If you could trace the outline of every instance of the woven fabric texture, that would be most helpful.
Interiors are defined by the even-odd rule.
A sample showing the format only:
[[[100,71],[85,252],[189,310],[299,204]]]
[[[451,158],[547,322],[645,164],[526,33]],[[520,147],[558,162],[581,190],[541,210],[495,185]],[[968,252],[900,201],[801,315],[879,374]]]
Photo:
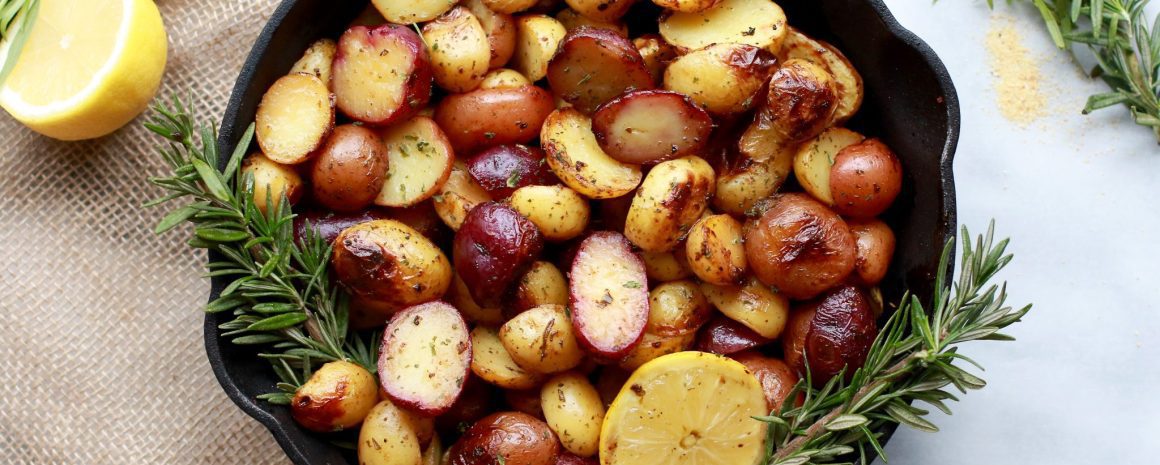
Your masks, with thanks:
[[[203,351],[200,308],[207,296],[208,282],[200,277],[204,256],[183,246],[188,228],[157,238],[151,228],[165,211],[138,207],[162,192],[145,182],[145,177],[164,173],[164,165],[152,149],[157,141],[137,121],[103,139],[79,143],[57,142],[35,134],[4,115],[0,119],[0,303],[0,449],[0,464],[284,464],[288,461],[266,430],[235,407],[218,387]],[[276,6],[277,0],[157,0],[169,34],[169,59],[161,95],[189,95],[200,116],[219,120],[238,72],[250,46]]]

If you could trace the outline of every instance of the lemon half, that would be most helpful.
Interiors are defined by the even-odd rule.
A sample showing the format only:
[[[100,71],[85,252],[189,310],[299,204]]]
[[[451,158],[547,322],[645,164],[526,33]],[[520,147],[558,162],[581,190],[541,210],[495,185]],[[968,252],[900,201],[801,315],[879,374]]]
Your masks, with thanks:
[[[41,0],[38,12],[26,43],[11,73],[0,90],[0,105],[19,121],[39,133],[62,140],[78,140],[103,136],[125,125],[146,108],[158,89],[167,59],[167,38],[159,11],[152,0]]]
[[[680,352],[657,358],[643,365],[632,374],[607,411],[601,431],[599,456],[602,465],[754,465],[764,458],[764,443],[767,425],[751,417],[768,414],[766,401],[761,387],[755,376],[738,362],[721,356],[700,352]]]

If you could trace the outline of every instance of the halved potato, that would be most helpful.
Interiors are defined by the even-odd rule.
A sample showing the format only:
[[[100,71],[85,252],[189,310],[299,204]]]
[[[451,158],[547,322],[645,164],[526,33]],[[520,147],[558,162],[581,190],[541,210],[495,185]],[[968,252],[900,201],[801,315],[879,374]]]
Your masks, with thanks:
[[[719,285],[737,284],[743,281],[748,267],[744,246],[742,224],[728,214],[719,214],[703,218],[695,223],[690,230],[686,243],[689,267],[702,281]]]
[[[568,283],[563,273],[552,262],[542,261],[536,261],[520,278],[513,293],[511,305],[513,312],[518,313],[537,307],[545,305],[559,305],[566,306],[568,302]]]
[[[483,0],[483,3],[490,9],[494,11],[507,14],[511,14],[526,10],[536,5],[538,0]]]
[[[715,186],[715,177],[712,167],[704,160],[694,155],[660,163],[649,172],[635,195],[626,220],[625,235],[633,244],[644,250],[655,252],[669,251],[676,247],[688,232],[690,226],[699,219],[706,210]]]
[[[629,193],[641,183],[642,175],[639,166],[621,163],[607,155],[600,147],[592,131],[591,120],[575,108],[558,109],[549,115],[541,129],[541,144],[547,155],[548,164],[560,179],[571,188],[592,199],[605,199],[619,197]]]
[[[712,113],[726,115],[744,112],[754,107],[758,93],[766,84],[775,62],[773,55],[763,49],[751,45],[725,43],[711,45],[682,56],[669,65],[664,75],[664,88],[684,94]]]
[[[485,326],[478,326],[471,331],[471,346],[472,352],[471,369],[478,377],[491,384],[507,389],[531,389],[539,386],[543,380],[543,375],[525,370],[515,363],[511,356],[504,346],[496,330]]]
[[[381,400],[368,414],[359,432],[358,439],[358,456],[360,464],[371,465],[418,465],[421,461],[421,447],[413,427],[406,419],[407,412],[394,405],[390,400]]]
[[[560,43],[567,34],[567,30],[558,20],[545,15],[534,14],[516,17],[517,30],[516,49],[510,66],[534,82],[542,79],[547,73],[549,63],[555,54]]]
[[[477,87],[490,67],[492,52],[487,33],[478,18],[465,7],[460,6],[451,9],[433,21],[426,23],[422,29],[431,63],[435,82],[442,88],[451,92],[467,92]]]
[[[324,82],[314,75],[301,73],[284,76],[275,81],[262,97],[255,118],[255,137],[264,154],[272,161],[283,164],[297,164],[307,161],[334,127],[334,98]]]
[[[583,232],[588,224],[590,213],[588,200],[575,191],[565,186],[558,185],[546,186],[531,185],[517,189],[508,200],[509,204],[518,212],[526,217],[538,227],[546,240],[558,242],[575,238]]]
[[[833,124],[842,124],[850,118],[859,110],[864,97],[864,88],[861,76],[841,51],[829,43],[811,38],[791,26],[778,56],[782,62],[792,59],[803,59],[822,67],[834,77],[839,98],[837,108],[833,116]]]
[[[465,0],[460,3],[469,9],[478,20],[486,33],[490,50],[489,69],[499,68],[505,65],[511,58],[515,51],[516,39],[516,24],[514,18],[509,14],[493,11],[481,0]]]
[[[653,0],[654,3],[668,10],[687,13],[697,13],[711,8],[721,2],[721,0]]]
[[[458,231],[469,211],[477,205],[492,200],[487,191],[472,178],[463,162],[455,161],[448,177],[439,190],[433,197],[435,211],[442,221],[454,231]]]
[[[447,291],[452,279],[451,265],[443,251],[416,230],[396,220],[380,219],[354,225],[342,231],[335,240],[331,265],[334,278],[351,294],[402,308],[438,299]]]
[[[331,70],[337,49],[336,41],[326,38],[318,40],[311,45],[297,62],[291,67],[290,74],[304,73],[305,74],[312,74],[319,78],[322,82],[328,85],[330,84]]]
[[[741,153],[756,160],[767,160],[795,147],[799,143],[814,137],[830,126],[839,98],[832,78],[826,70],[807,61],[792,59],[781,64],[771,77],[765,100],[752,123],[741,137],[739,148]]]
[[[561,43],[559,50],[548,66],[547,77],[553,93],[586,114],[591,114],[601,105],[626,92],[653,87],[652,77],[635,47],[626,37],[606,29],[582,27],[568,33]]]
[[[505,68],[499,68],[491,71],[485,75],[483,80],[480,84],[479,88],[483,90],[494,89],[505,89],[520,88],[526,86],[533,85],[528,79],[518,72],[514,70]]]
[[[361,26],[349,28],[339,39],[331,77],[337,108],[352,119],[375,125],[385,125],[404,120],[426,107],[431,95],[432,72],[426,48],[418,34],[408,27],[389,23],[372,29]],[[400,3],[390,0],[385,3]]]
[[[570,8],[565,8],[556,14],[555,18],[570,32],[580,27],[585,26],[596,28],[605,29],[615,32],[627,38],[629,34],[627,26],[621,22],[617,21],[603,21],[587,17]]]
[[[802,145],[794,157],[794,173],[798,181],[806,192],[827,205],[833,205],[834,201],[831,190],[830,173],[837,155],[842,149],[862,142],[866,138],[859,133],[844,128],[834,127],[824,131],[811,141]]]
[[[710,8],[696,12],[670,12],[661,17],[659,27],[660,34],[671,44],[689,50],[695,50],[714,44],[745,44],[765,49],[776,54],[788,32],[787,20],[784,12],[773,0],[723,0]],[[709,3],[704,0],[685,0],[678,3],[699,4]]]
[[[405,1],[391,0],[372,0],[372,3],[385,19],[399,25],[424,22],[434,19],[454,7],[456,2],[445,0],[409,0]]]
[[[657,34],[645,34],[633,39],[633,42],[641,56],[646,66],[653,78],[655,84],[660,85],[663,80],[665,70],[669,64],[679,56],[678,50]]]
[[[393,207],[403,207],[413,205],[433,196],[440,190],[450,175],[454,161],[454,153],[448,140],[437,124],[429,117],[417,116],[406,122],[383,129],[381,135],[389,158],[388,169],[385,181],[375,203],[379,205]]]
[[[648,285],[643,263],[633,251],[627,239],[619,233],[604,231],[594,233],[582,242],[577,252],[571,268],[570,297],[573,324],[576,330],[578,340],[591,354],[610,360],[624,356],[638,344],[648,320]]]
[[[600,106],[593,116],[593,130],[598,142],[608,155],[622,162],[637,164],[652,164],[689,155],[698,155],[711,134],[714,124],[711,116],[685,96],[675,92],[660,90],[639,90],[628,92]]]
[[[499,330],[499,337],[511,358],[522,368],[537,373],[555,373],[571,369],[579,365],[585,355],[577,342],[573,327],[564,305],[549,304],[530,309],[521,313],[504,323]]]
[[[468,374],[472,355],[471,341],[466,324],[455,308],[443,302],[431,302],[405,309],[394,316],[384,330],[378,364],[378,373],[381,385],[394,402],[428,416],[436,416],[448,410],[461,393]]]
[[[743,285],[721,286],[702,282],[702,291],[709,302],[726,316],[744,325],[764,338],[775,339],[781,334],[786,325],[790,308],[790,301],[784,295],[774,292],[754,278]]]
[[[295,204],[301,198],[305,188],[304,180],[292,166],[278,164],[272,161],[260,152],[255,152],[244,159],[242,165],[242,173],[250,175],[253,179],[252,199],[259,210],[265,214],[270,207],[279,203],[281,197],[285,196],[291,205]]]

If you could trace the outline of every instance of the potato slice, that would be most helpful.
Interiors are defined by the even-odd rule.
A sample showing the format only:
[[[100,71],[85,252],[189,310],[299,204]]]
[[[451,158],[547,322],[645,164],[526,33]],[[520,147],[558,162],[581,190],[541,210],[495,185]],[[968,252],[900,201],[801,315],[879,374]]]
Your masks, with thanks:
[[[323,83],[329,85],[331,78],[331,70],[333,62],[337,49],[337,45],[335,41],[331,39],[325,38],[317,41],[312,44],[298,61],[291,67],[290,74],[304,73],[305,74],[312,74],[319,78]]]
[[[623,357],[639,343],[648,320],[648,300],[647,277],[643,264],[633,251],[627,239],[619,233],[604,231],[594,233],[582,242],[577,252],[571,268],[570,297],[573,324],[579,341],[593,355],[611,360]]]
[[[499,330],[499,338],[515,363],[526,370],[538,373],[555,373],[571,369],[579,365],[584,358],[584,353],[577,342],[573,327],[564,305],[549,304],[530,309],[519,314],[506,322]]]
[[[472,90],[479,85],[490,66],[491,58],[491,46],[488,40],[488,36],[480,21],[466,7],[460,6],[450,10],[435,20],[425,24],[422,29],[431,63],[434,79],[437,85],[446,90],[459,93]]]
[[[702,281],[719,285],[730,285],[742,282],[748,269],[741,223],[729,215],[721,214],[703,218],[693,225],[689,233],[686,244],[689,267]]]
[[[559,50],[548,66],[547,77],[553,93],[586,114],[594,112],[599,106],[628,91],[652,88],[654,83],[636,47],[625,37],[605,29],[582,27],[567,34],[561,43]]]
[[[653,0],[654,3],[668,10],[686,13],[695,13],[703,11],[713,7],[720,3],[722,0]]]
[[[625,163],[644,164],[653,164],[671,159],[698,154],[708,140],[714,125],[710,115],[692,102],[689,98],[679,93],[660,90],[640,90],[626,93],[601,106],[593,117],[593,131],[602,149],[610,156]]]
[[[702,282],[702,291],[709,302],[726,316],[744,325],[764,338],[775,339],[781,334],[786,325],[790,308],[790,300],[780,293],[775,293],[754,278],[740,286],[721,286]]]
[[[716,194],[713,199],[713,206],[716,210],[736,216],[749,216],[755,213],[754,207],[778,191],[790,174],[793,163],[793,151],[785,151],[766,161],[760,161],[744,158],[738,162],[736,166],[725,170],[718,175]]]
[[[491,10],[482,0],[465,0],[460,3],[469,9],[478,20],[486,33],[490,50],[489,69],[499,68],[505,65],[514,54],[516,42],[516,24],[514,19],[511,15]]]
[[[396,24],[409,24],[429,21],[436,18],[452,8],[456,2],[445,0],[408,0],[404,1],[394,0],[372,0],[372,3],[385,19]]]
[[[386,24],[373,29],[360,26],[350,28],[340,37],[332,72],[332,84],[335,94],[337,107],[350,118],[370,124],[385,125],[404,120],[426,107],[431,95],[432,73],[427,51],[419,35],[408,27],[392,24]]]
[[[839,97],[837,108],[833,116],[833,124],[840,125],[849,119],[860,109],[864,96],[864,87],[861,76],[841,51],[829,43],[811,38],[791,26],[778,56],[782,62],[792,59],[802,59],[820,66],[833,76]]]
[[[278,164],[272,161],[260,152],[255,152],[244,159],[242,165],[242,173],[250,175],[253,179],[252,199],[259,210],[265,214],[270,207],[279,204],[281,196],[285,196],[291,205],[297,203],[305,190],[305,182],[296,170],[291,166]]]
[[[621,22],[607,21],[596,20],[585,16],[570,8],[566,8],[555,15],[555,18],[570,32],[584,26],[609,30],[617,33],[627,38],[629,34],[627,26]]]
[[[278,79],[267,91],[259,104],[255,118],[255,137],[264,154],[272,161],[283,164],[297,164],[307,161],[313,153],[323,142],[334,126],[334,99],[325,83],[316,76],[309,74],[291,74]]]
[[[384,129],[381,134],[389,159],[387,177],[375,202],[379,205],[393,207],[404,207],[416,204],[431,197],[439,191],[450,175],[454,161],[454,153],[449,142],[437,124],[430,117],[416,116],[407,122]]]
[[[455,308],[443,302],[430,302],[405,309],[394,316],[384,330],[378,365],[379,382],[388,395],[398,404],[417,411],[426,416],[436,416],[448,410],[461,393],[468,374],[472,356],[471,341],[466,324]]]
[[[669,65],[664,75],[664,88],[686,95],[710,112],[721,115],[728,115],[749,111],[759,100],[757,95],[764,87],[776,61],[772,54],[755,46],[740,44],[716,44],[684,55]]]
[[[794,157],[794,174],[804,190],[827,205],[833,205],[833,199],[830,183],[830,172],[837,155],[842,149],[862,142],[865,138],[860,134],[848,129],[835,127],[824,131],[811,141],[801,146]]]
[[[358,456],[360,464],[371,465],[415,465],[421,462],[421,447],[414,429],[406,418],[406,412],[395,405],[389,400],[381,400],[368,414],[359,431],[358,440]]]
[[[715,185],[715,177],[712,167],[700,157],[689,156],[660,163],[650,171],[635,195],[626,220],[625,235],[634,245],[650,252],[664,252],[674,249],[688,232],[690,226],[699,219],[706,210]]]
[[[557,242],[565,241],[579,236],[587,227],[590,215],[588,200],[575,191],[565,186],[557,185],[549,186],[533,185],[520,188],[513,193],[508,201],[515,210],[526,217],[536,225],[544,236],[545,240]]]
[[[516,49],[510,66],[532,81],[537,81],[546,76],[549,64],[556,52],[560,43],[567,34],[567,30],[558,20],[545,15],[534,14],[516,17],[517,32]]]
[[[714,44],[745,44],[765,49],[775,53],[781,49],[781,45],[788,32],[787,20],[784,11],[773,0],[724,0],[712,7],[698,12],[671,12],[660,17],[659,32],[669,43],[687,50],[695,50]],[[680,3],[703,3],[695,0]]]
[[[558,109],[550,114],[541,129],[541,144],[546,153],[549,166],[564,183],[581,194],[593,199],[608,199],[622,196],[630,192],[640,184],[642,176],[639,166],[622,163],[608,156],[600,147],[592,131],[591,120],[575,108]]]
[[[496,330],[485,326],[478,326],[471,331],[472,351],[471,369],[473,373],[488,383],[507,389],[531,389],[539,386],[543,380],[543,375],[528,371],[517,365],[504,346]]]
[[[488,192],[472,178],[463,162],[455,160],[450,174],[436,195],[433,196],[435,211],[442,221],[454,231],[458,231],[469,211],[477,205],[492,200]]]

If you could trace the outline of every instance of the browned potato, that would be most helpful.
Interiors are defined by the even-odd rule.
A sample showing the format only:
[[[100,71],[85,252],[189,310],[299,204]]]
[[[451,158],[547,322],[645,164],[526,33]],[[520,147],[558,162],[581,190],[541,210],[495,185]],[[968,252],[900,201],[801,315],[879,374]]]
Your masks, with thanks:
[[[556,53],[560,43],[567,33],[566,28],[557,20],[548,16],[539,14],[522,15],[516,18],[517,30],[516,48],[510,66],[534,82],[544,78],[548,71],[549,63]]]
[[[533,84],[528,79],[518,72],[514,70],[505,68],[499,68],[491,71],[486,75],[480,85],[479,89],[495,89],[518,88]]]
[[[541,144],[546,153],[549,166],[564,183],[581,194],[593,199],[608,199],[622,196],[634,190],[643,178],[639,166],[622,163],[608,156],[600,147],[592,131],[591,120],[579,111],[571,108],[553,111],[545,121],[541,131]]]
[[[625,163],[642,164],[653,164],[676,158],[700,154],[712,131],[714,124],[710,115],[682,94],[661,90],[639,90],[626,93],[600,106],[593,116],[593,131],[602,149],[610,156]]]
[[[713,309],[698,285],[692,281],[682,280],[662,284],[656,287],[650,292],[649,301],[649,317],[645,332],[661,336],[675,336],[693,334],[710,319],[713,313]]]
[[[336,42],[332,39],[324,38],[316,41],[310,46],[299,60],[291,67],[290,74],[302,73],[315,75],[325,84],[330,85],[331,70],[337,48]]]
[[[740,153],[759,161],[781,156],[801,142],[814,138],[830,125],[837,105],[838,97],[834,81],[827,71],[807,61],[794,59],[783,63],[772,75],[765,101],[754,121],[744,133],[739,143]]]
[[[342,125],[336,127],[319,150],[311,169],[313,200],[330,210],[348,212],[364,209],[371,204],[382,189],[389,164],[387,150],[374,132],[361,126],[349,125]]]
[[[511,408],[517,411],[530,415],[539,419],[543,419],[544,415],[542,406],[540,400],[540,389],[532,389],[522,390],[508,389],[504,391],[504,399]]]
[[[430,302],[405,309],[395,315],[384,330],[378,362],[378,375],[383,388],[394,402],[428,417],[437,416],[449,410],[461,393],[470,369],[472,350],[467,325],[456,308],[442,302]]]
[[[768,50],[774,53],[779,51],[788,29],[784,12],[773,0],[723,0],[716,2],[709,0],[666,0],[662,3],[679,3],[691,6],[687,10],[667,13],[660,18],[659,32],[670,44],[689,50],[695,50],[714,44],[745,44]],[[708,9],[697,9],[707,3],[717,3]]]
[[[295,164],[307,161],[324,141],[334,125],[334,98],[324,82],[314,75],[301,73],[284,76],[275,81],[262,97],[255,118],[255,137],[264,154],[273,161],[284,164]]]
[[[484,326],[477,326],[471,331],[472,351],[471,370],[482,380],[505,389],[530,389],[540,386],[543,380],[543,375],[523,369],[515,362],[502,343],[497,330]]]
[[[767,400],[768,406],[771,412],[779,412],[784,402],[798,381],[798,377],[783,360],[763,356],[759,352],[752,351],[736,354],[731,357],[744,365],[751,372],[755,375],[761,384]]]
[[[455,275],[451,286],[445,298],[446,300],[457,308],[469,322],[486,325],[498,326],[505,320],[501,306],[487,307],[483,307],[476,303],[471,296],[467,286],[459,276]]]
[[[593,113],[599,106],[628,91],[653,87],[652,78],[635,46],[624,36],[606,29],[582,27],[568,33],[562,41],[556,55],[551,59],[546,76],[555,95],[587,114]]]
[[[557,267],[550,262],[544,261],[536,261],[521,277],[517,283],[511,301],[512,310],[517,313],[544,305],[568,305],[568,285],[564,275]]]
[[[453,258],[457,274],[464,280],[474,300],[482,305],[495,306],[508,289],[537,259],[543,248],[542,235],[534,224],[509,206],[494,202],[489,202],[475,207],[469,212],[462,226],[456,233],[453,244]]]
[[[887,224],[877,219],[869,220],[851,220],[847,222],[855,238],[856,250],[856,264],[854,273],[859,282],[871,286],[879,284],[884,278],[891,263],[895,247],[895,237],[893,232]]]
[[[823,68],[831,74],[835,79],[839,100],[833,118],[833,124],[841,124],[854,115],[860,107],[864,96],[864,88],[861,76],[845,56],[834,46],[823,41],[812,39],[794,28],[790,27],[782,47],[778,54],[780,61],[786,61],[792,59],[801,59],[809,61]]]
[[[541,389],[540,397],[545,419],[551,429],[557,434],[564,449],[576,455],[585,457],[597,455],[600,432],[605,412],[605,408],[598,392],[585,376],[576,372],[568,372],[556,375],[547,381]]]
[[[794,156],[793,165],[793,171],[799,183],[806,192],[826,205],[834,205],[831,187],[830,175],[838,153],[845,148],[862,142],[865,138],[859,133],[843,128],[832,127],[824,131],[811,141],[801,145]]]
[[[296,203],[301,197],[304,190],[304,182],[299,174],[292,167],[275,163],[259,151],[249,155],[243,160],[242,167],[243,176],[247,174],[253,178],[253,184],[252,199],[259,210],[266,214],[270,206],[279,203],[281,197],[285,196],[290,204]]]
[[[782,341],[786,362],[797,374],[804,374],[807,357],[812,380],[816,388],[822,386],[844,368],[847,381],[861,367],[878,330],[866,298],[859,290],[850,285],[829,291],[818,299],[794,309]]]
[[[337,108],[352,119],[375,125],[386,125],[405,120],[426,107],[431,95],[432,75],[430,60],[423,42],[417,33],[408,27],[390,23],[371,29],[361,26],[349,28],[339,39],[332,72],[332,84]],[[438,0],[443,8],[438,14],[449,9],[450,5]],[[437,0],[421,0],[422,4]],[[399,3],[391,0],[386,3]]]
[[[583,26],[610,30],[628,38],[629,32],[627,26],[621,22],[617,21],[604,21],[590,18],[581,14],[570,8],[565,8],[556,14],[555,18],[570,32]]]
[[[635,196],[626,221],[625,234],[633,244],[644,250],[656,252],[670,251],[678,245],[694,222],[698,220],[706,210],[715,185],[715,177],[712,167],[700,157],[689,156],[660,163],[649,172]]]
[[[729,355],[765,345],[774,341],[764,338],[744,325],[732,319],[718,314],[699,331],[695,346],[697,350],[722,355]]]
[[[456,3],[445,0],[410,0],[406,1],[388,0],[372,0],[372,3],[385,19],[395,24],[407,24],[425,22],[436,18],[453,7]]]
[[[421,447],[413,427],[406,417],[406,412],[396,406],[389,400],[383,400],[372,408],[359,432],[358,439],[358,457],[360,464],[371,465],[415,465],[421,462]]]
[[[633,39],[633,42],[641,56],[656,85],[660,85],[663,80],[664,72],[668,65],[680,55],[675,47],[664,40],[660,35],[654,34],[645,34]]]
[[[513,361],[522,368],[537,373],[556,373],[574,368],[579,365],[585,355],[577,342],[573,327],[564,305],[547,304],[530,309],[519,314],[506,322],[499,330],[500,339]]]
[[[750,45],[727,43],[721,43],[691,52],[678,58],[667,67],[664,78],[664,88],[684,94],[710,112],[721,115],[729,115],[747,111],[753,107],[758,93],[765,85],[775,62],[773,55],[763,49]]]
[[[312,431],[327,433],[351,428],[360,424],[378,401],[377,383],[371,373],[361,366],[347,361],[332,361],[321,366],[295,393],[291,401],[291,415],[298,424]]]
[[[695,333],[680,335],[672,335],[664,336],[646,332],[643,336],[640,343],[626,356],[617,365],[626,370],[635,370],[646,363],[661,356],[688,350],[693,346],[696,337]]]
[[[511,14],[523,11],[531,8],[537,4],[537,0],[483,0],[483,3],[489,8],[494,11],[507,14]]]
[[[495,465],[499,464],[520,465],[553,465],[561,447],[556,436],[545,422],[523,413],[515,412],[497,412],[474,423],[449,450],[450,465]]]
[[[461,6],[453,8],[434,20],[425,24],[422,29],[431,64],[435,82],[442,88],[451,92],[467,92],[477,87],[490,67],[492,52],[487,33],[482,24],[468,8]]]
[[[435,195],[450,176],[454,160],[454,152],[448,139],[433,119],[423,116],[416,116],[408,121],[385,128],[381,134],[389,159],[389,167],[386,173],[386,180],[374,201],[378,205],[394,207],[405,207],[419,203]]]
[[[417,231],[395,220],[376,220],[350,227],[342,232],[336,240],[332,257],[332,268],[336,279],[351,294],[368,298],[404,307],[437,299],[445,293],[451,283],[451,266],[443,252],[428,239]]]
[[[637,0],[565,0],[569,7],[584,16],[599,21],[614,21],[620,19]]]
[[[539,133],[539,129],[547,117],[556,108],[550,92],[531,85],[515,88],[478,89],[468,93],[449,95],[437,104],[434,119],[443,130],[457,153],[467,155],[483,148],[508,144],[525,144],[533,140]]]
[[[856,249],[852,235],[846,223],[836,214],[823,205],[803,194],[793,193],[775,197],[770,208],[761,217],[750,220],[745,237],[745,245],[748,262],[756,277],[766,284],[777,288],[781,294],[794,299],[809,299],[841,282],[853,271],[856,260]]]
[[[860,218],[872,218],[882,213],[890,206],[901,191],[902,183],[902,166],[896,155],[884,144],[877,139],[870,139],[861,143],[849,146],[839,151],[833,162],[829,178],[834,211],[844,216]]]
[[[741,223],[729,215],[719,214],[703,218],[693,225],[689,232],[686,244],[689,267],[695,275],[703,281],[719,285],[737,284],[743,281],[748,267],[744,246],[744,241]]]
[[[469,211],[477,205],[492,200],[487,191],[474,180],[462,162],[456,161],[453,165],[451,172],[439,191],[433,197],[435,211],[443,222],[454,231],[458,231]]]
[[[526,217],[537,226],[547,241],[560,242],[578,237],[587,227],[590,214],[588,200],[575,191],[563,185],[541,186],[534,185],[520,188],[513,193],[508,201],[515,210]]]
[[[520,145],[500,145],[483,150],[467,161],[468,172],[494,199],[507,199],[517,190],[528,186],[549,186],[558,184],[558,179],[546,164],[544,152],[539,148]]]
[[[514,53],[516,42],[516,24],[514,18],[509,14],[493,11],[481,0],[464,0],[461,4],[467,7],[478,20],[486,33],[490,51],[489,69],[501,68],[510,60]]]
[[[640,255],[645,264],[647,275],[651,281],[663,283],[679,280],[692,276],[692,272],[689,268],[687,258],[684,247],[677,246],[671,252],[654,252],[642,251]]]
[[[702,282],[701,288],[707,300],[724,315],[744,325],[765,339],[776,339],[784,330],[790,309],[789,300],[781,294],[773,291],[753,278],[741,285],[720,286]]]
[[[686,13],[697,13],[711,8],[721,2],[721,0],[653,0],[654,3],[668,10]]]
[[[747,216],[760,213],[755,208],[758,204],[778,191],[790,174],[793,158],[791,153],[783,153],[764,161],[757,161],[741,155],[735,162],[720,173],[717,179],[716,194],[713,199],[713,207],[718,210],[736,216]]]

